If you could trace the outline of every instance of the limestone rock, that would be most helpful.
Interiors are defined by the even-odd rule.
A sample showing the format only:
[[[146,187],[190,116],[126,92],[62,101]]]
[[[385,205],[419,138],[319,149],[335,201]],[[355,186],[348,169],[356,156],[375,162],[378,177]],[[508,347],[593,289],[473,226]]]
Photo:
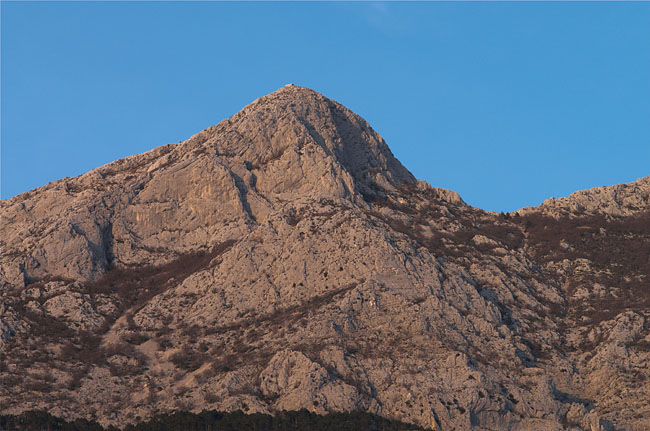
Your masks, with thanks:
[[[518,211],[522,214],[531,213],[542,213],[556,216],[561,215],[590,214],[605,214],[609,216],[627,216],[650,210],[650,175],[634,182],[612,186],[598,187],[572,193],[569,197],[552,198],[545,201],[538,207],[527,207]]]
[[[650,421],[650,333],[649,265],[647,179],[628,185],[586,191],[511,215],[486,212],[465,204],[458,194],[416,180],[392,154],[384,141],[364,120],[341,105],[307,88],[287,86],[250,104],[240,112],[178,144],[167,145],[98,168],[78,177],[59,180],[0,204],[0,371],[3,414],[41,408],[63,417],[94,417],[104,424],[131,424],[160,412],[212,409],[264,412],[304,408],[317,412],[364,410],[438,430],[636,429]]]

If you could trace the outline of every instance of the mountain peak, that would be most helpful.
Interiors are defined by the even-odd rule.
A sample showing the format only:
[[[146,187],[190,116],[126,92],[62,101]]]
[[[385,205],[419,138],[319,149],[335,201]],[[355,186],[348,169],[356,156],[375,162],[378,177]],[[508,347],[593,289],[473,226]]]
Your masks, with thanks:
[[[547,199],[540,205],[536,207],[527,207],[520,209],[519,213],[524,214],[536,212],[557,217],[568,215],[590,215],[627,216],[650,209],[650,176],[641,178],[633,182],[600,187],[577,191],[566,197],[554,198]]]
[[[650,379],[650,298],[647,281],[650,274],[650,216],[647,212],[650,180],[576,193],[551,211],[635,211],[630,218],[572,217],[575,212],[553,219],[536,214],[498,215],[465,205],[457,194],[420,183],[396,160],[381,137],[358,115],[313,90],[291,85],[258,99],[237,114],[179,144],[167,145],[105,165],[76,178],[66,178],[0,203],[0,419],[29,409],[50,411],[67,419],[95,417],[105,425],[120,426],[181,410],[212,410],[274,413],[305,409],[318,413],[363,410],[437,430],[568,429],[641,429],[649,419]]]
[[[339,165],[345,175],[350,175],[348,187],[365,195],[372,194],[379,189],[391,189],[398,185],[415,183],[415,178],[394,156],[383,139],[365,120],[342,105],[311,89],[290,84],[252,102],[229,119],[210,129],[205,141],[207,145],[215,145],[219,154],[241,159],[251,166],[263,168],[277,161],[287,169],[306,169],[313,165],[304,159],[315,157],[333,165],[335,171]]]

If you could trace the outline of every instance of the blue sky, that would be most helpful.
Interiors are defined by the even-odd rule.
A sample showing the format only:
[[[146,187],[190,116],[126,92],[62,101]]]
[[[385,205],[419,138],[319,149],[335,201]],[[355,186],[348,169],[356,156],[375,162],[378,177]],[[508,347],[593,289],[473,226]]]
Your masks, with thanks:
[[[459,192],[468,203],[489,210],[508,211],[590,187],[628,182],[650,174],[650,3],[422,3],[306,3],[2,2],[1,80],[2,198],[8,198],[56,179],[79,174],[116,159],[181,140],[231,115],[258,97],[289,83],[310,87],[338,101],[364,117],[385,138],[395,155],[421,180]]]

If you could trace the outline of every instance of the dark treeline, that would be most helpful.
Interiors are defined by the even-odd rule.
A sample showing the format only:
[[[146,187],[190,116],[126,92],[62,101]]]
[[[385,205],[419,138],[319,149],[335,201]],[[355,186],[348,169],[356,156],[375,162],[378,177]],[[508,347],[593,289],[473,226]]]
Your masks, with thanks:
[[[305,410],[281,412],[273,416],[262,414],[245,414],[240,411],[225,413],[214,411],[205,411],[198,414],[183,412],[159,415],[146,422],[126,426],[123,431],[239,431],[243,430],[258,431],[385,431],[422,430],[422,428],[363,412],[337,413],[318,415]],[[69,423],[45,412],[33,411],[14,416],[8,415],[0,415],[0,431],[119,431],[115,428],[105,429],[95,422],[79,419]]]

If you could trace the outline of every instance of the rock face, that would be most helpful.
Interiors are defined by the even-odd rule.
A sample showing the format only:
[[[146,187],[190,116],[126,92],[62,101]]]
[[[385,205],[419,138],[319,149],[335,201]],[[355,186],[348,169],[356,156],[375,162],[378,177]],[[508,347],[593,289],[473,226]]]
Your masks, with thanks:
[[[598,187],[573,193],[569,196],[557,199],[551,198],[538,207],[527,207],[518,212],[522,214],[531,213],[540,213],[553,216],[589,215],[627,216],[650,211],[650,176],[631,183],[605,187]]]
[[[439,430],[641,429],[650,423],[650,290],[650,219],[647,178],[631,185],[587,191],[512,215],[496,215],[466,205],[456,193],[419,182],[395,159],[385,142],[364,120],[341,105],[309,89],[289,85],[250,104],[238,114],[182,142],[108,164],[78,177],[60,180],[0,203],[0,401],[3,414],[43,408],[65,418],[81,416],[120,426],[161,412],[211,409],[268,412],[306,408],[316,412],[363,410]]]

